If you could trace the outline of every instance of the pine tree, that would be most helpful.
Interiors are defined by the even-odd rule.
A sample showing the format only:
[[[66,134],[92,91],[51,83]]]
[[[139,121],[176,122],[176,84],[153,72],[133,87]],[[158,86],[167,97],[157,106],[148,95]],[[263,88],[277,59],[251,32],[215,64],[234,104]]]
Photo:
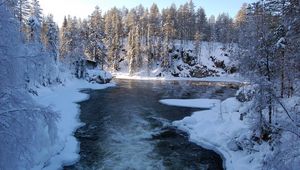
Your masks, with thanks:
[[[161,45],[161,28],[160,30],[161,24],[161,16],[159,12],[159,10],[156,4],[153,4],[150,9],[149,17],[149,21],[147,30],[148,32],[148,39],[149,43],[147,44],[151,45],[148,47],[152,54],[149,56],[153,57],[149,59],[150,63],[150,65],[153,65],[155,62],[160,60],[160,53],[159,49]]]
[[[15,14],[19,21],[21,26],[20,29],[20,31],[25,31],[25,26],[27,23],[27,19],[29,18],[30,12],[30,5],[28,0],[17,0],[16,6],[15,9]]]
[[[188,4],[187,22],[188,22],[187,24],[188,28],[188,34],[187,36],[188,40],[193,40],[196,30],[196,26],[195,21],[196,23],[195,12],[195,6],[192,0],[190,0]]]
[[[121,13],[117,8],[113,8],[112,10],[108,11],[108,12],[105,16],[105,36],[106,34],[105,41],[106,47],[108,50],[108,60],[109,64],[113,71],[115,71],[119,69],[119,64],[121,48],[122,27],[122,22]]]
[[[209,40],[209,35],[211,34],[207,31],[209,31],[207,18],[205,12],[205,10],[204,9],[200,7],[197,11],[196,14],[196,18],[195,20],[196,30],[194,30],[203,36],[201,38],[204,40]]]
[[[58,55],[59,39],[59,29],[57,25],[56,24],[53,19],[53,15],[48,15],[46,18],[47,30],[46,35],[47,39],[46,40],[47,48],[53,56],[56,63]]]
[[[65,15],[61,30],[60,35],[60,59],[63,60],[66,56],[69,51],[69,49],[68,45],[70,40],[69,36],[68,27],[68,21]]]
[[[233,19],[228,16],[230,15],[223,13],[217,17],[217,18],[215,26],[216,35],[217,41],[218,41],[225,44],[226,43],[231,43],[233,40],[232,36],[233,34]]]
[[[135,40],[134,36],[135,32],[135,26],[134,28],[130,30],[128,35],[127,52],[127,56],[129,63],[128,68],[129,66],[129,75],[133,75],[133,74],[136,70],[136,68],[135,68],[137,64],[136,63],[135,49]]]
[[[174,44],[175,28],[175,19],[174,8],[163,9],[162,19],[163,17],[163,25],[162,29],[164,41],[163,39],[162,63],[162,67],[166,70],[169,70],[169,67],[170,69],[172,65],[172,61],[170,52],[172,51]]]
[[[179,25],[176,25],[178,37],[181,41],[181,45],[183,45],[183,41],[187,40],[188,38],[188,29],[189,31],[188,24],[188,18],[187,18],[189,11],[189,7],[187,2],[185,5],[181,5],[178,10],[177,13],[177,24]]]
[[[45,17],[44,16],[42,21],[41,28],[41,41],[46,48],[48,45],[47,39],[48,25]]]
[[[42,17],[42,10],[41,8],[38,0],[32,0],[30,11],[30,15],[27,22],[27,35],[29,40],[32,41],[41,41],[41,37]]]
[[[149,27],[150,31],[149,36],[155,39],[158,35],[159,37],[160,27],[160,15],[159,10],[156,4],[153,4],[150,9],[149,18]]]
[[[95,61],[100,64],[102,69],[104,68],[106,54],[106,50],[105,46],[103,42],[104,36],[103,23],[100,9],[96,6],[94,11],[91,15],[89,21],[89,34],[88,41],[86,47],[85,52],[90,59]]]
[[[235,18],[235,26],[238,28],[242,26],[246,21],[247,13],[248,4],[246,3],[244,3],[241,8],[238,12]]]

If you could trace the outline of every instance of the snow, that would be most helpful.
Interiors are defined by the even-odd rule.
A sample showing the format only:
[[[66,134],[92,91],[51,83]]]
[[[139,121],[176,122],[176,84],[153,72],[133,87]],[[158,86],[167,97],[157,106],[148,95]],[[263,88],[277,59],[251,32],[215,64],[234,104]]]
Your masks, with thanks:
[[[229,75],[220,77],[212,77],[198,78],[194,78],[176,77],[171,76],[167,77],[158,77],[142,75],[138,75],[130,76],[129,73],[125,73],[117,72],[118,73],[113,73],[113,76],[117,79],[123,79],[142,80],[165,80],[184,81],[195,81],[214,82],[222,82],[242,84],[247,84],[248,82],[246,81],[237,74],[233,75]]]
[[[88,99],[88,95],[80,92],[80,89],[102,89],[113,86],[115,85],[113,83],[101,85],[96,83],[94,84],[89,83],[83,80],[74,80],[66,82],[64,86],[58,86],[51,88],[44,88],[38,89],[38,96],[33,96],[35,101],[43,106],[50,106],[56,111],[60,114],[60,118],[57,124],[59,141],[57,145],[53,147],[53,153],[51,159],[47,158],[47,153],[41,155],[45,156],[43,163],[35,167],[36,170],[41,169],[47,170],[60,169],[65,165],[69,165],[79,160],[79,145],[77,140],[73,135],[76,129],[83,125],[79,120],[79,106],[75,103]]]
[[[131,76],[138,77],[154,77],[160,76],[161,77],[175,77],[171,74],[181,77],[189,78],[190,77],[198,77],[200,76],[199,72],[201,71],[202,73],[201,77],[214,76],[233,76],[228,74],[229,70],[236,65],[235,61],[233,58],[234,53],[236,50],[236,44],[225,44],[213,42],[201,42],[201,53],[196,56],[195,51],[194,41],[189,41],[182,44],[177,39],[174,44],[175,48],[172,53],[172,65],[170,70],[166,70],[161,67],[161,61],[157,61],[151,65],[150,71],[145,64]],[[128,75],[129,71],[129,64],[126,58],[126,53],[120,55],[124,60],[118,64],[120,68],[114,75]],[[220,62],[225,64],[225,68],[216,65],[216,62]],[[143,56],[146,57],[146,55]]]
[[[101,70],[97,69],[87,69],[87,73],[89,77],[94,78],[99,76],[103,79],[112,79],[112,77],[111,73]]]
[[[214,107],[215,107],[216,104],[218,104],[219,100],[215,100],[199,99],[191,99],[181,100],[173,99],[170,99],[166,100],[161,100],[160,102],[163,104],[174,106],[184,107],[201,108],[210,109]]]
[[[269,148],[263,144],[256,149],[257,151],[249,153],[249,151],[239,150],[239,147],[234,139],[239,138],[246,138],[246,136],[250,134],[248,124],[240,120],[240,114],[239,110],[242,108],[242,104],[234,98],[230,98],[222,102],[220,100],[210,99],[172,99],[160,100],[161,103],[173,106],[204,108],[211,108],[207,110],[195,112],[189,117],[186,117],[182,120],[173,122],[173,125],[189,133],[190,141],[194,142],[208,149],[211,149],[222,155],[226,169],[233,170],[250,170],[261,169],[261,162],[263,158],[263,148]]]

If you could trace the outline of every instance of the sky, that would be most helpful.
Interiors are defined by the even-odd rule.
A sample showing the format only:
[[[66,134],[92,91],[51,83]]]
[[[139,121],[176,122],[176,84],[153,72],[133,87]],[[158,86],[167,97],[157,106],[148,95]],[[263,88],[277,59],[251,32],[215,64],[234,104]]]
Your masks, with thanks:
[[[145,7],[150,7],[153,3],[157,4],[160,10],[169,6],[173,3],[178,7],[189,0],[40,0],[41,6],[45,15],[49,14],[53,14],[55,21],[61,24],[63,20],[64,16],[69,15],[78,17],[83,18],[87,18],[93,11],[95,6],[98,5],[103,12],[104,12],[115,6],[121,8],[124,6],[130,9],[137,6],[141,4]],[[232,17],[234,17],[244,2],[245,3],[249,3],[257,1],[255,0],[192,0],[196,6],[196,8],[200,6],[204,8],[208,16],[213,15],[217,15],[223,12],[228,13]]]

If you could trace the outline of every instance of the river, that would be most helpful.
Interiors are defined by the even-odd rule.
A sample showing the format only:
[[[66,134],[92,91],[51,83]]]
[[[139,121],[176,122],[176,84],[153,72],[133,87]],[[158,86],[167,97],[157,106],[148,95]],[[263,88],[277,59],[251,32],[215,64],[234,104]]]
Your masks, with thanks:
[[[172,126],[171,121],[180,120],[196,111],[201,109],[174,107],[160,104],[158,100],[165,99],[185,99],[200,98],[219,99],[223,100],[234,95],[236,88],[218,85],[217,83],[204,83],[189,81],[150,81],[128,80],[116,80],[117,86],[104,90],[83,90],[90,95],[90,99],[79,103],[81,111],[80,120],[86,124],[77,130],[75,134],[76,138],[80,141],[80,160],[75,164],[64,168],[65,170],[84,169],[106,169],[135,170],[170,169],[174,170],[197,169],[203,169],[220,170],[224,169],[221,157],[213,151],[202,148],[202,147],[188,141],[188,135]]]

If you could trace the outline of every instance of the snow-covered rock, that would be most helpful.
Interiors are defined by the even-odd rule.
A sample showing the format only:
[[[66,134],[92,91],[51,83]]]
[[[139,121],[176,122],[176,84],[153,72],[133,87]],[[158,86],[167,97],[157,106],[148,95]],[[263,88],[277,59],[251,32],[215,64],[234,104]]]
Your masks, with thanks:
[[[96,69],[88,69],[86,72],[86,79],[90,82],[95,82],[101,84],[103,84],[110,83],[110,82],[112,79],[112,75],[108,72],[102,70]]]
[[[235,51],[235,44],[228,44],[205,42],[201,42],[201,51],[198,55],[195,53],[193,40],[182,44],[181,45],[180,41],[175,41],[174,47],[169,51],[171,66],[168,68],[162,68],[162,61],[157,61],[150,66],[150,71],[146,64],[140,67],[138,71],[130,76],[149,77],[165,77],[194,78],[215,77],[219,77],[226,76],[230,74],[236,73],[238,70],[234,62],[231,58]],[[118,72],[113,74],[125,74],[129,72],[129,64],[126,58],[126,53],[121,55],[122,60],[120,60]]]

